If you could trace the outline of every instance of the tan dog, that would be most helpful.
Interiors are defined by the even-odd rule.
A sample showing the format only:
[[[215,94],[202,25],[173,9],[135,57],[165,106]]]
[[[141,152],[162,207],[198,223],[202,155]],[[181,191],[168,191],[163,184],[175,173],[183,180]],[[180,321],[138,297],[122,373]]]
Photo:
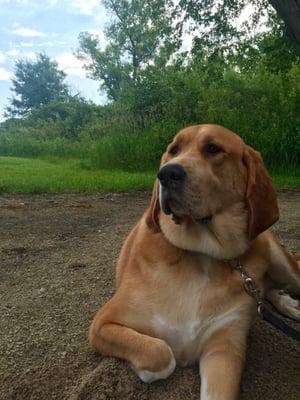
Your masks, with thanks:
[[[104,355],[122,358],[129,361],[140,378],[145,382],[166,378],[173,372],[176,363],[182,366],[199,361],[201,380],[201,400],[232,400],[238,398],[240,382],[245,356],[247,334],[256,309],[254,300],[245,292],[239,272],[231,268],[238,258],[257,285],[281,312],[300,321],[299,303],[286,294],[282,295],[281,288],[300,293],[300,264],[279,245],[268,228],[278,220],[278,211],[275,190],[259,154],[244,143],[240,137],[223,127],[214,125],[200,125],[187,128],[178,133],[163,156],[150,207],[129,235],[122,249],[117,266],[117,290],[113,298],[100,309],[90,328],[90,341],[94,349]]]

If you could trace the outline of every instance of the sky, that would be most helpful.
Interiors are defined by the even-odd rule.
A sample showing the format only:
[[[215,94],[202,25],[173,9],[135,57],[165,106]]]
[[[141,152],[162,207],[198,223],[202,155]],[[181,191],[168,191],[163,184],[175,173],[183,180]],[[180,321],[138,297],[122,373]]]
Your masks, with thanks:
[[[67,74],[66,82],[70,85],[72,94],[80,92],[85,98],[98,104],[105,103],[105,96],[99,92],[99,83],[87,78],[82,62],[73,55],[78,46],[78,36],[80,32],[87,31],[98,36],[101,45],[105,46],[104,29],[105,25],[109,22],[109,18],[99,0],[0,0],[0,120],[3,120],[4,107],[9,104],[9,100],[12,96],[10,79],[13,75],[15,62],[19,59],[25,59],[34,60],[37,52],[44,52],[58,62],[59,68]]]

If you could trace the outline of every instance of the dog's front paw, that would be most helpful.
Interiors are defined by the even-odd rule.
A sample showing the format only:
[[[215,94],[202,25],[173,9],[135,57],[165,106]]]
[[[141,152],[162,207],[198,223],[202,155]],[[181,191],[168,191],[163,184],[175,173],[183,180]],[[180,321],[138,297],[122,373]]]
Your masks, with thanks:
[[[173,372],[176,366],[176,361],[172,351],[168,345],[168,349],[170,353],[170,360],[167,366],[161,370],[155,371],[153,371],[145,369],[136,369],[136,372],[139,377],[143,382],[147,383],[151,383],[157,380],[164,379],[165,379],[170,376]]]
[[[289,293],[285,291],[277,289],[272,289],[267,292],[267,298],[274,306],[280,313],[293,319],[300,322],[300,301],[291,297]]]

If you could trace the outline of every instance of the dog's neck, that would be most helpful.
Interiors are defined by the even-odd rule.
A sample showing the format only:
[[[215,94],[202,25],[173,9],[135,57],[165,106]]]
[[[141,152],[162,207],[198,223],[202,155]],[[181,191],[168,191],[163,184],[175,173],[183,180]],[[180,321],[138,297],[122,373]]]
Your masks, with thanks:
[[[205,254],[216,259],[231,259],[236,258],[244,254],[249,247],[250,243],[247,237],[247,212],[245,211],[243,203],[238,203],[225,210],[212,216],[211,220],[206,224],[188,219],[182,219],[179,225],[172,220],[172,216],[160,212],[159,221],[162,232],[168,241],[175,246],[189,251],[198,252]]]

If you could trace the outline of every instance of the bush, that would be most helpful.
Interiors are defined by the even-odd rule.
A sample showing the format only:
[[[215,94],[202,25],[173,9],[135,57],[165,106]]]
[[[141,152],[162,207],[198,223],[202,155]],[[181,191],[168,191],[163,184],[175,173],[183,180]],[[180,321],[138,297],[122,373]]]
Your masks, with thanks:
[[[90,167],[102,169],[119,169],[131,171],[145,171],[154,170],[158,168],[162,154],[165,150],[168,143],[178,130],[180,126],[170,126],[158,124],[140,133],[121,133],[118,135],[110,135],[97,142],[90,161]]]
[[[212,72],[194,62],[188,65],[176,67],[170,66],[161,71],[150,68],[145,74],[144,78],[136,87],[128,89],[127,95],[116,103],[99,106],[76,100],[67,103],[53,102],[32,112],[29,117],[22,119],[13,119],[0,124],[0,154],[14,156],[52,156],[81,158],[87,168],[99,168],[133,170],[145,170],[157,168],[161,156],[168,142],[179,129],[187,125],[203,123],[217,123],[225,126],[241,135],[248,144],[261,151],[266,164],[273,170],[300,169],[300,62],[294,64],[287,70],[269,72],[262,63],[255,70],[241,72],[231,67],[214,68]]]
[[[89,139],[84,139],[73,141],[63,138],[58,137],[56,138],[45,140],[39,140],[28,135],[20,133],[13,135],[9,134],[5,135],[0,135],[0,155],[5,156],[36,157],[52,156],[59,157],[65,157],[86,158],[91,157],[95,143]]]

